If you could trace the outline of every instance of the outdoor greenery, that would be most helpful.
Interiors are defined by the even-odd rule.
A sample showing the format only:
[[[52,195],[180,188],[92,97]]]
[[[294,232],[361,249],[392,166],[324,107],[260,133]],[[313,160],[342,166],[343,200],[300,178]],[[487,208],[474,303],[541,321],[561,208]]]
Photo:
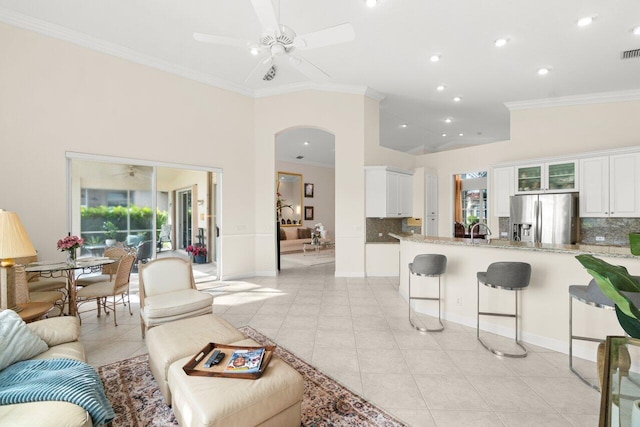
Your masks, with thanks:
[[[95,207],[81,207],[81,228],[83,237],[92,238],[92,242],[99,238],[102,242],[107,238],[114,238],[120,241],[124,241],[128,234],[132,234],[145,235],[150,238],[153,215],[152,209],[148,207],[141,207],[134,205],[127,207],[123,206],[109,207],[103,205]],[[156,226],[158,230],[167,222],[168,216],[167,211],[156,210]]]

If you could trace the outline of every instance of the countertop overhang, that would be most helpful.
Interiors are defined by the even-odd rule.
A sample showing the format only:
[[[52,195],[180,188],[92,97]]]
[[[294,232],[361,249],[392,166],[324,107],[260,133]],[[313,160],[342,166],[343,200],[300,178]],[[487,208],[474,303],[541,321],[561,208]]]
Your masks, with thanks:
[[[515,250],[532,251],[572,254],[590,254],[610,257],[623,258],[638,258],[631,254],[628,247],[596,245],[568,245],[546,244],[538,244],[497,239],[493,240],[476,239],[445,237],[427,236],[416,234],[405,234],[387,233],[392,237],[404,241],[419,243],[451,245],[507,249]]]

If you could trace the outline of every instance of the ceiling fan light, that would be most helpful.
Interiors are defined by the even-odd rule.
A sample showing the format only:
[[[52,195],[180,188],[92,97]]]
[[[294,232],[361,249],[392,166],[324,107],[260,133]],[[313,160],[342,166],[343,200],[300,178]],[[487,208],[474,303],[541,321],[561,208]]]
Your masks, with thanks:
[[[544,68],[541,68],[537,71],[538,75],[543,76],[547,75],[549,73],[550,69],[548,68],[542,67]]]
[[[444,91],[446,87],[445,85],[440,85],[436,87],[436,90],[440,92]]]
[[[640,26],[636,26],[638,27],[633,28],[632,33],[635,35],[640,35]]]
[[[445,123],[450,123],[454,120],[451,118],[446,118],[444,119]]]
[[[434,62],[439,62],[441,58],[441,55],[437,54],[434,54],[430,56],[430,61],[436,63]]]
[[[508,39],[506,38],[500,38],[496,40],[495,41],[494,43],[496,47],[502,47],[506,45],[508,41]]]
[[[462,98],[458,96],[457,96],[453,98],[453,101],[456,102],[460,102]]]
[[[377,0],[365,0],[365,3],[367,7],[372,8],[376,6],[377,4]]]
[[[250,48],[250,52],[253,56],[257,56],[259,52],[259,49],[256,47],[254,46]]]

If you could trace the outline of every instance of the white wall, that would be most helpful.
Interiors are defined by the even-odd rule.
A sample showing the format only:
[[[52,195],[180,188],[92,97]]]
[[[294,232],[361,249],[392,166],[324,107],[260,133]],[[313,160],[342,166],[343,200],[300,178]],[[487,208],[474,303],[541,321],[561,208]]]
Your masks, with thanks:
[[[256,190],[255,212],[272,212],[256,216],[257,245],[260,249],[256,263],[258,270],[273,271],[275,256],[275,200],[273,196],[275,189],[275,134],[294,127],[313,127],[335,134],[335,225],[336,247],[336,276],[363,277],[365,272],[364,259],[365,226],[364,207],[364,162],[365,140],[376,123],[367,121],[364,108],[375,109],[377,102],[361,95],[341,94],[313,91],[306,91],[257,99],[255,103],[256,174],[254,183]]]
[[[308,227],[313,228],[315,224],[322,223],[327,231],[327,238],[335,239],[335,172],[334,168],[309,165],[297,163],[278,161],[276,164],[277,171],[298,173],[303,175],[303,183],[310,183],[314,184],[314,198],[303,197],[303,206],[314,206],[314,220],[304,220],[304,207],[301,213],[303,220],[303,227]]]
[[[42,259],[62,259],[62,254],[56,251],[56,241],[67,233],[67,197],[65,151],[69,151],[208,167],[223,168],[222,219],[223,275],[250,274],[253,269],[255,211],[247,206],[255,198],[254,157],[237,154],[254,152],[253,116],[253,99],[166,73],[32,32],[0,23],[0,57],[4,59],[0,68],[0,180],[5,184],[0,196],[0,207],[19,214]]]
[[[640,116],[640,101],[623,102],[546,108],[514,111],[511,115],[511,140],[484,145],[418,156],[416,162],[417,166],[429,167],[437,171],[439,182],[439,235],[451,237],[453,220],[452,206],[453,196],[452,176],[459,173],[482,170],[491,171],[491,165],[504,162],[630,146],[640,145],[640,134],[637,130],[637,123]],[[490,214],[490,226],[497,234],[498,226],[497,219]],[[492,209],[491,195],[492,185],[490,177],[489,182],[489,209]]]

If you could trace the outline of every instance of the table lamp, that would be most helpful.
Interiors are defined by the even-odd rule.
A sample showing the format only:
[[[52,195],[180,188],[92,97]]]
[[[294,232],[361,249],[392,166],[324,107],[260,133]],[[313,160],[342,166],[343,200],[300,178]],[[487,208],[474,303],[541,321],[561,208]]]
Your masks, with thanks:
[[[13,272],[14,258],[32,256],[37,254],[17,214],[17,213],[0,210],[0,308],[19,310],[15,303],[15,280]]]

